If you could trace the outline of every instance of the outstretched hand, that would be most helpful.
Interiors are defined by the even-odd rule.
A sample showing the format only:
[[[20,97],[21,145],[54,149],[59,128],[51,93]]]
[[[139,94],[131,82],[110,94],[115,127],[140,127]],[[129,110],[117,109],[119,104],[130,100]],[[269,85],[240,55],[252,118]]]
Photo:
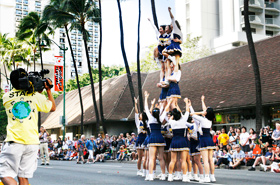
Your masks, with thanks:
[[[189,102],[189,106],[192,106],[190,98],[188,104]]]
[[[201,97],[201,101],[204,101],[205,97],[203,94]]]
[[[154,105],[156,100],[155,97],[151,102],[152,105]]]
[[[189,99],[188,98],[184,98],[184,102],[187,104]]]
[[[171,11],[171,7],[168,7],[168,11]]]
[[[137,105],[137,99],[138,98],[134,97],[134,100]]]
[[[149,97],[149,94],[146,90],[144,94],[146,96],[144,97]]]

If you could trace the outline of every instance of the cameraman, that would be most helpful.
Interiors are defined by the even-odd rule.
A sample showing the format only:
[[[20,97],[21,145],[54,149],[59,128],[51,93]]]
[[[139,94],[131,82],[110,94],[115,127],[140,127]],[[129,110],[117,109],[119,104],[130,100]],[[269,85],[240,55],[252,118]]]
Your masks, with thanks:
[[[3,104],[5,108],[8,119],[7,132],[7,137],[2,148],[2,152],[0,155],[0,177],[4,185],[17,185],[17,181],[13,178],[18,177],[19,185],[29,185],[28,178],[32,178],[33,174],[37,167],[37,155],[39,147],[38,126],[38,111],[45,112],[55,111],[56,108],[54,100],[52,96],[50,87],[45,82],[45,88],[47,92],[49,101],[45,96],[37,92],[29,93],[24,90],[20,90],[19,78],[28,77],[27,72],[23,69],[20,68],[11,72],[10,77],[11,83],[14,88],[3,96]],[[50,79],[47,83],[51,84]]]
[[[43,126],[41,126],[40,129],[39,137],[40,143],[40,148],[39,146],[40,150],[41,160],[41,165],[45,165],[45,157],[46,159],[46,165],[49,165],[49,162],[50,158],[49,160],[48,147],[48,141],[47,136],[48,138],[49,134]]]

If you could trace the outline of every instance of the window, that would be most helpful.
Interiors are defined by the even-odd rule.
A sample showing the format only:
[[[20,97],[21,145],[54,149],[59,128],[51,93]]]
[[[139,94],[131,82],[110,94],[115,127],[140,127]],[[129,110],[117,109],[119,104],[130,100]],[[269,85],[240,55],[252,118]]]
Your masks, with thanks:
[[[16,5],[16,9],[22,9],[22,5],[18,4]]]
[[[98,32],[98,28],[95,28],[95,32]]]
[[[81,46],[82,44],[82,42],[80,41],[78,41],[78,45]]]
[[[23,11],[23,15],[28,15],[28,11]]]
[[[78,47],[78,51],[82,51],[82,47]]]
[[[76,50],[76,47],[74,46],[71,48],[74,50]]]
[[[22,3],[22,0],[16,0],[17,3]]]
[[[60,28],[60,32],[64,32],[64,28]]]
[[[41,6],[41,2],[35,2],[35,6]]]
[[[88,28],[90,31],[94,29],[91,27]]]
[[[35,10],[37,12],[41,12],[41,8],[36,7]]]
[[[71,35],[71,39],[76,39],[76,35]]]
[[[63,43],[65,42],[65,39],[64,38],[60,38],[60,42]]]
[[[28,0],[24,0],[23,3],[28,5]]]
[[[23,8],[24,10],[28,10],[28,6],[26,5],[24,5]]]
[[[78,56],[82,56],[82,52],[78,52]]]
[[[71,43],[74,45],[76,45],[76,42],[74,41]]]
[[[60,37],[65,37],[65,33],[60,33]]]
[[[82,36],[78,35],[78,39],[81,40],[82,40]]]
[[[16,14],[18,15],[22,15],[22,11],[20,10],[16,10]]]
[[[78,67],[82,67],[82,62],[78,62]]]
[[[16,21],[20,21],[22,19],[21,15],[16,15]]]

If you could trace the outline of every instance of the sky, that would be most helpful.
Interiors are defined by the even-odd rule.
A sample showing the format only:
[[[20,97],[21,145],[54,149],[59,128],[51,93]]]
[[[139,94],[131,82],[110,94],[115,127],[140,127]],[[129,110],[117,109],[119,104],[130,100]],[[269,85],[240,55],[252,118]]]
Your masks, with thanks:
[[[102,0],[102,30],[103,28],[102,37],[102,63],[107,66],[114,65],[124,65],[123,57],[121,52],[120,41],[119,15],[118,11],[117,0]],[[129,64],[136,61],[137,51],[137,37],[138,15],[138,0],[127,0],[122,2],[121,3],[122,13],[124,32],[124,40],[126,53],[128,60]],[[147,47],[157,42],[155,32],[148,20],[149,17],[153,20],[151,5],[151,0],[141,0],[141,7],[140,40],[140,57],[144,56]],[[159,25],[166,24],[170,24],[171,20],[168,11],[168,7],[170,6],[172,10],[173,14],[175,14],[174,4],[174,0],[155,0],[157,17]]]

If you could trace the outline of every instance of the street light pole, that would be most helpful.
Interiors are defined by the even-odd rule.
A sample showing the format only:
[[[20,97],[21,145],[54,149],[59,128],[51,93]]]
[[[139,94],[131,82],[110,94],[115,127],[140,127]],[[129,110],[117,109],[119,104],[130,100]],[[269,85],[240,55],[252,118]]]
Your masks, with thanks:
[[[63,58],[64,62],[63,60],[63,77],[64,75],[63,80],[63,115],[62,119],[63,129],[63,140],[64,142],[65,134],[65,119],[66,121],[65,116],[65,76],[66,78],[65,71],[65,54],[68,49],[68,47],[66,47],[66,49],[64,44],[63,47],[59,46],[57,43],[50,39],[55,45],[59,47],[60,50],[63,50],[63,56],[64,54]]]

